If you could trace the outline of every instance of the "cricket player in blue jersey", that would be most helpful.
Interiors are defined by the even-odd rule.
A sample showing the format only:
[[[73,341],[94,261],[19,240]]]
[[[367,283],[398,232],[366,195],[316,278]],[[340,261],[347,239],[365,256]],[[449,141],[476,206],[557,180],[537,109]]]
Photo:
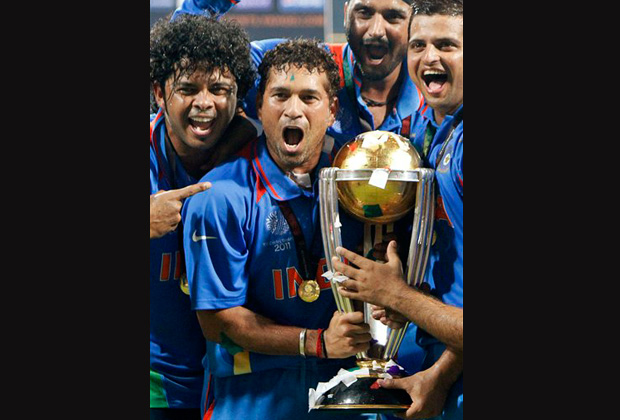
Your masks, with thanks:
[[[403,280],[401,263],[396,252],[396,244],[392,241],[387,249],[388,264],[379,265],[345,249],[340,249],[342,255],[361,269],[357,270],[336,262],[335,267],[351,278],[343,283],[346,288],[340,292],[344,296],[367,301],[398,312],[418,325],[417,341],[425,349],[426,357],[421,372],[407,378],[384,381],[383,386],[391,388],[402,388],[409,392],[414,402],[405,415],[410,418],[463,419],[463,143],[463,3],[459,0],[414,0],[414,17],[411,22],[408,58],[409,73],[420,88],[430,108],[423,114],[425,126],[416,137],[416,145],[423,153],[429,165],[435,169],[437,190],[437,201],[435,213],[434,240],[431,249],[426,279],[431,289],[430,295],[406,286]]]
[[[206,350],[205,340],[187,294],[183,289],[184,261],[179,230],[181,204],[184,199],[209,187],[209,183],[196,183],[213,164],[213,160],[232,153],[227,149],[237,147],[250,138],[245,131],[255,136],[253,126],[235,114],[238,97],[243,96],[256,76],[249,57],[247,33],[237,25],[205,17],[188,15],[171,23],[162,19],[152,28],[150,36],[150,76],[154,95],[160,108],[150,121],[150,365],[150,419],[198,419],[204,378],[202,359]]]
[[[328,128],[327,134],[334,139],[337,150],[361,133],[372,130],[381,130],[395,132],[415,141],[415,133],[423,129],[421,113],[428,108],[421,93],[409,76],[406,57],[409,24],[411,16],[411,0],[349,0],[344,7],[344,21],[347,43],[322,43],[323,48],[332,53],[338,66],[341,79],[338,95],[339,109],[335,122]],[[416,326],[411,323],[399,351],[398,361],[409,373],[420,370],[424,352],[415,342]],[[213,15],[223,15],[239,2],[232,0],[185,0],[172,18],[185,13]],[[251,54],[254,62],[258,67],[265,53],[284,39],[270,39],[251,42]],[[251,89],[245,99],[243,107],[249,117],[256,118],[256,89]],[[386,234],[384,238],[395,238],[394,234]],[[378,250],[382,245],[376,244]]]
[[[211,189],[188,198],[183,208],[184,242],[191,301],[208,342],[206,359],[211,373],[209,388],[205,390],[206,408],[202,419],[232,420],[245,419],[321,419],[323,414],[309,411],[309,389],[332,378],[341,369],[355,366],[355,354],[368,348],[371,337],[362,312],[340,313],[337,309],[329,281],[320,275],[326,270],[320,231],[318,192],[318,171],[331,163],[335,151],[332,139],[324,134],[337,113],[338,68],[332,57],[321,47],[309,40],[296,40],[280,44],[266,54],[259,69],[260,82],[257,108],[265,133],[251,143],[236,157],[213,169],[200,181],[212,183]],[[357,223],[354,236],[344,239],[350,247],[361,241],[362,229],[360,223],[343,217],[342,224]],[[346,416],[342,419],[375,418],[375,414]]]

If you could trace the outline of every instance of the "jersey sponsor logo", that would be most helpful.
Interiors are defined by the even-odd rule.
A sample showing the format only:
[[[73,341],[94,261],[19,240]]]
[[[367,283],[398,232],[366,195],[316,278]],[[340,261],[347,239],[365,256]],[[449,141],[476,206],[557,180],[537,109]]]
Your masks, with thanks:
[[[286,233],[289,231],[289,227],[281,212],[279,211],[274,211],[270,213],[267,217],[266,222],[266,227],[268,231],[275,235],[281,235]]]
[[[217,239],[216,237],[212,236],[199,236],[197,235],[197,231],[194,231],[192,235],[192,239],[194,242],[198,242],[202,240],[213,239]]]

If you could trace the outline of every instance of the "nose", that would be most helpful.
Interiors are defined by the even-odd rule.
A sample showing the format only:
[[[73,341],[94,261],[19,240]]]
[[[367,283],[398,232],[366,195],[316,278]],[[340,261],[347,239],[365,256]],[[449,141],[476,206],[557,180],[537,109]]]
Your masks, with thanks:
[[[369,22],[368,36],[372,38],[380,38],[386,36],[386,30],[385,26],[386,22],[381,14],[375,13],[371,19],[370,24]]]
[[[284,115],[288,118],[293,119],[300,118],[303,114],[302,110],[303,106],[302,100],[296,95],[292,95],[286,102],[284,111]]]
[[[214,101],[213,96],[206,88],[197,93],[193,102],[193,106],[198,108],[202,110],[206,110],[210,108],[214,107]]]
[[[440,60],[439,51],[433,44],[428,44],[427,47],[424,52],[422,59],[424,64],[430,65],[435,63],[439,61]]]

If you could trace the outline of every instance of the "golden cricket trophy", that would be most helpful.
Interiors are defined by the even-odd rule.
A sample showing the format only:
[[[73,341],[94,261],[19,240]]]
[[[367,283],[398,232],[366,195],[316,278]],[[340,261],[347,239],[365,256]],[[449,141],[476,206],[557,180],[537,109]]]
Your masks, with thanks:
[[[339,282],[347,277],[335,272],[331,259],[335,257],[342,259],[334,250],[342,244],[339,211],[340,207],[364,224],[364,256],[368,255],[374,244],[381,242],[384,228],[387,234],[393,227],[393,223],[408,214],[413,213],[412,232],[406,270],[406,281],[414,287],[422,283],[427,262],[433,227],[434,207],[433,170],[423,167],[422,159],[409,140],[397,134],[384,131],[371,131],[360,134],[341,148],[334,159],[333,167],[323,168],[319,173],[320,219],[325,256],[329,270],[326,275],[330,282],[339,312],[354,312],[354,305],[362,306],[366,322],[370,325],[372,338],[370,350],[357,354],[357,365],[348,370],[343,370],[327,383],[319,383],[317,388],[309,391],[309,409],[333,411],[387,413],[402,412],[409,408],[412,400],[404,390],[379,388],[376,384],[378,378],[402,377],[403,370],[393,361],[405,334],[407,326],[394,331],[373,318],[369,304],[342,297],[338,292]]]

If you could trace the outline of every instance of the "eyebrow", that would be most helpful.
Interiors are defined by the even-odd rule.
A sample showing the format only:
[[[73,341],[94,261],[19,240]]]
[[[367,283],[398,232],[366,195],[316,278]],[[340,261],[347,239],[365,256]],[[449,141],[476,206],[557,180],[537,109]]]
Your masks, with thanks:
[[[268,89],[268,91],[275,93],[289,93],[293,90],[291,88],[282,86],[273,86]],[[310,94],[317,95],[317,96],[321,95],[321,91],[316,89],[310,88],[306,88],[300,90],[299,94]]]
[[[433,39],[429,41],[423,38],[412,38],[409,40],[409,44],[411,44],[415,42],[421,42],[426,44],[431,43],[431,44],[440,43],[451,43],[455,45],[460,45],[460,43],[458,39],[450,37],[445,37],[441,38]]]

